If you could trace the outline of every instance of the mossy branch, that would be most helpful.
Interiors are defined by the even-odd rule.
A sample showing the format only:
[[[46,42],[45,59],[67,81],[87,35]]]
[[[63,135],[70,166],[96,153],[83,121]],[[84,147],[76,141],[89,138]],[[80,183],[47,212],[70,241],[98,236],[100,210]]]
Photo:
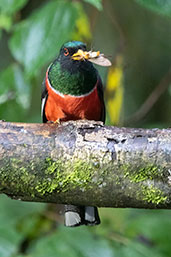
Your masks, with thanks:
[[[148,130],[142,129],[109,127],[103,126],[102,122],[84,121],[71,122],[73,121],[59,125],[51,124],[29,124],[0,122],[0,193],[4,193],[13,198],[28,201],[35,201],[59,203],[67,203],[79,205],[88,205],[108,207],[163,208],[171,209],[171,129],[154,129]]]

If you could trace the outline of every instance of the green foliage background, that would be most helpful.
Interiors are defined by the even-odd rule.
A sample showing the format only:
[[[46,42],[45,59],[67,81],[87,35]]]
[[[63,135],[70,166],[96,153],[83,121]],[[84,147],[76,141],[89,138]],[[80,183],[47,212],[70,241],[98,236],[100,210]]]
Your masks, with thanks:
[[[106,53],[114,63],[118,55],[122,56],[123,60],[122,70],[124,77],[123,83],[124,89],[123,107],[121,113],[121,125],[134,113],[138,110],[150,93],[159,85],[170,69],[171,61],[171,0],[103,0],[70,1],[66,0],[0,0],[0,118],[9,121],[32,122],[41,122],[40,115],[40,106],[41,84],[48,66],[57,54],[61,44],[71,39],[81,40],[87,43],[89,47]],[[158,210],[100,209],[102,224],[96,227],[64,228],[59,213],[53,206],[48,207],[44,204],[32,203],[26,203],[10,200],[3,194],[0,198],[0,257],[20,257],[24,256],[31,257],[77,256],[90,257],[102,256],[133,257],[145,256],[149,257],[166,257],[171,256],[171,226],[170,211]],[[168,87],[145,117],[137,122],[131,123],[128,126],[155,127],[165,127],[170,126],[171,120],[171,81],[167,81]],[[98,68],[105,84],[108,70],[104,68]]]

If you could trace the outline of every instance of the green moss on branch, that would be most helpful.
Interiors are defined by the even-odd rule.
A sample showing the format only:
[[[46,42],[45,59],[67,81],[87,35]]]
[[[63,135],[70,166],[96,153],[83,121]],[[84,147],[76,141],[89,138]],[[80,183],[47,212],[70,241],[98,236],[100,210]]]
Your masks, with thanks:
[[[141,186],[142,194],[143,197],[142,198],[143,200],[149,202],[147,203],[152,203],[156,205],[163,204],[167,201],[167,196],[165,196],[163,192],[159,189],[157,187],[151,186]]]
[[[81,190],[84,190],[88,188],[92,187],[91,184],[92,179],[93,169],[92,165],[86,163],[86,162],[79,160],[71,162],[72,161],[62,161],[60,160],[54,161],[50,158],[47,158],[46,161],[47,167],[45,170],[45,176],[42,181],[38,183],[35,188],[37,192],[41,195],[47,194],[48,193],[52,193],[53,191],[60,192],[65,192],[69,190],[73,189],[77,187]]]
[[[158,167],[154,165],[144,165],[144,167],[137,167],[135,168],[129,165],[130,166],[124,166],[124,177],[128,177],[129,178],[131,182],[141,182],[145,180],[152,180],[158,177],[162,177],[161,176],[162,173],[157,172],[159,171],[159,167]]]

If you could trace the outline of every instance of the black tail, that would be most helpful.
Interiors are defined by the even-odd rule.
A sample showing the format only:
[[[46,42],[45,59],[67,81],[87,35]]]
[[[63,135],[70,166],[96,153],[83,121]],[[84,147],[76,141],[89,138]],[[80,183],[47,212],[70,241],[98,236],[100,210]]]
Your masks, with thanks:
[[[69,205],[65,205],[65,226],[72,227],[83,225],[96,225],[100,224],[100,220],[97,207],[87,206],[79,206]]]

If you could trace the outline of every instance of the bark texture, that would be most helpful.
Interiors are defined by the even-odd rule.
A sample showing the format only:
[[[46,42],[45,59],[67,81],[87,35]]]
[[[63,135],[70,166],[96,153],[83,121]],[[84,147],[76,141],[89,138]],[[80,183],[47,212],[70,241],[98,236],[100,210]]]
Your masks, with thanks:
[[[142,129],[110,127],[104,126],[101,122],[85,121],[71,121],[60,125],[50,124],[29,124],[0,122],[0,193],[4,193],[13,198],[28,201],[33,201],[59,203],[67,203],[79,205],[90,205],[102,207],[124,207],[147,208],[171,208],[171,129],[153,129],[149,130]]]

